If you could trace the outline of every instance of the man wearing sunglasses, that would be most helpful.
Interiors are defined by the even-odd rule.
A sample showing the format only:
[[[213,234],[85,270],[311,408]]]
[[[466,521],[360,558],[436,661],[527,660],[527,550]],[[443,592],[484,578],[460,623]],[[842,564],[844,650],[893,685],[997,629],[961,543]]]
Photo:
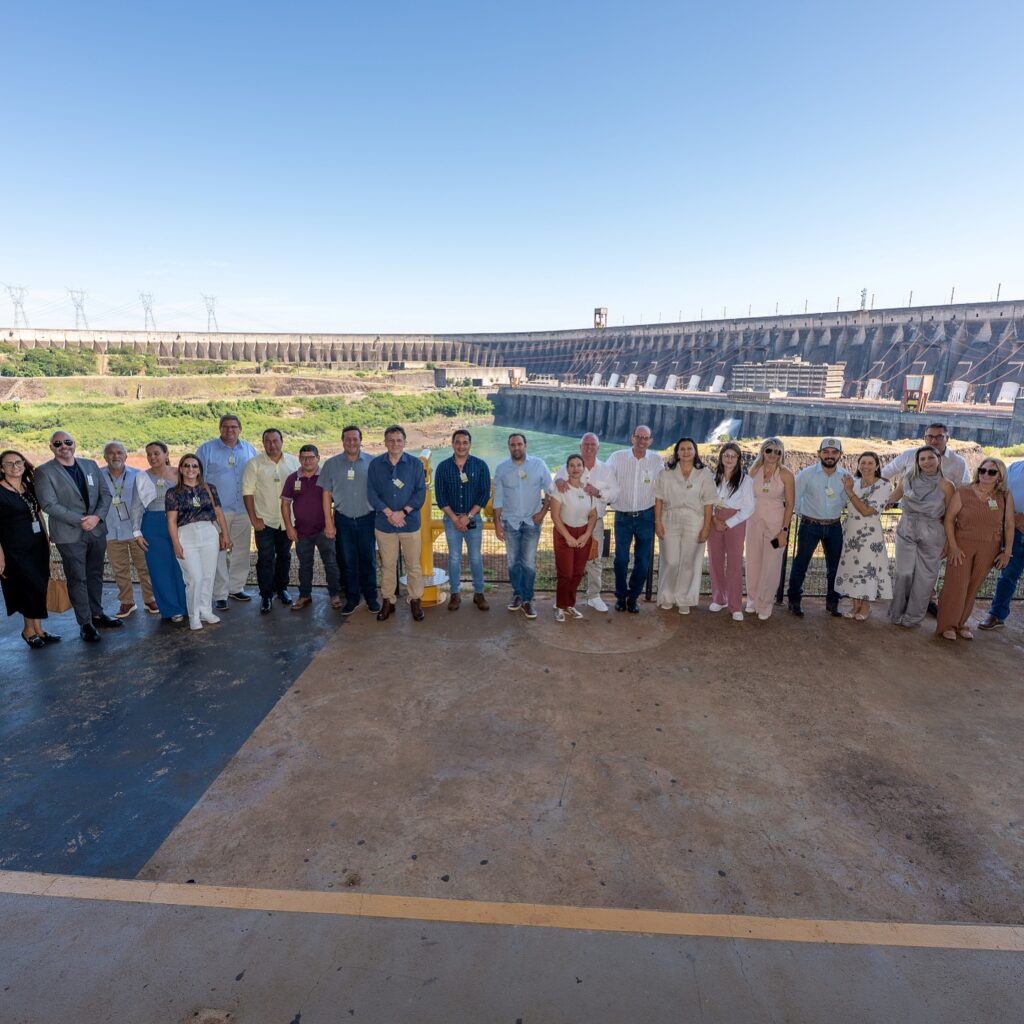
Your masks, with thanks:
[[[37,498],[48,519],[51,538],[60,553],[70,598],[83,641],[95,642],[100,639],[98,628],[113,628],[122,626],[121,620],[104,613],[102,606],[103,570],[107,536],[105,521],[112,499],[110,490],[101,478],[99,468],[94,460],[75,457],[76,443],[66,432],[57,430],[51,435],[50,446],[55,458],[36,469],[35,486]]]

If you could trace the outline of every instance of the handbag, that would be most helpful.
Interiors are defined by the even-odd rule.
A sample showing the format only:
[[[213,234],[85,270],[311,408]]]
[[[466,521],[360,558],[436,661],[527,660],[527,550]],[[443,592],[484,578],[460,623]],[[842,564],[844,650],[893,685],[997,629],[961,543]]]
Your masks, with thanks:
[[[62,579],[58,579],[51,576],[47,585],[46,605],[48,612],[59,614],[70,610],[72,606],[66,582]]]

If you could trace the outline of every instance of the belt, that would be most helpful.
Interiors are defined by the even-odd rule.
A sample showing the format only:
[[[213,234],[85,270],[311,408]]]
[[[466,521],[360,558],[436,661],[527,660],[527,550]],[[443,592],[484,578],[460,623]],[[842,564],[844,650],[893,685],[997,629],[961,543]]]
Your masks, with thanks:
[[[630,511],[616,510],[616,514],[619,515],[635,518],[647,514],[653,510],[649,508],[638,511]]]
[[[817,519],[806,515],[802,517],[802,521],[809,522],[818,525],[835,525],[840,523],[840,518],[830,519]]]

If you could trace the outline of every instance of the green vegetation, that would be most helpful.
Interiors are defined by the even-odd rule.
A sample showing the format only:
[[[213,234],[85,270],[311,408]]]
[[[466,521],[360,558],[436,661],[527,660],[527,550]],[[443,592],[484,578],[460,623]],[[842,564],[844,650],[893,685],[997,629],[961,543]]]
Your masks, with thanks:
[[[96,354],[89,350],[34,349],[22,352],[16,351],[13,345],[3,344],[0,348],[0,376],[13,377],[58,377],[95,374],[96,362]]]
[[[492,414],[492,404],[473,390],[448,390],[414,395],[376,394],[352,403],[341,397],[280,399],[266,398],[196,402],[158,400],[134,402],[106,401],[83,404],[39,401],[30,403],[0,402],[0,444],[37,450],[45,450],[50,433],[57,428],[69,430],[83,451],[96,452],[114,435],[133,450],[156,438],[176,447],[193,447],[215,435],[218,416],[229,411],[240,415],[248,438],[258,437],[266,427],[276,426],[283,430],[289,443],[339,437],[343,426],[355,422],[365,430],[382,429],[392,423],[408,424],[438,417],[460,418]]]
[[[150,353],[143,353],[127,348],[112,350],[107,359],[107,371],[113,376],[133,376],[142,374],[149,376],[225,374],[227,370],[227,364],[223,362],[204,360],[180,361],[170,366],[162,366],[156,356]]]

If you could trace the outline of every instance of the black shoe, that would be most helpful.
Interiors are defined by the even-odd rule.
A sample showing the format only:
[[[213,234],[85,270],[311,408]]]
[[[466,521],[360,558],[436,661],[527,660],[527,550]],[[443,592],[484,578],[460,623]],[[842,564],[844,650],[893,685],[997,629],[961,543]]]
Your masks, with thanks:
[[[366,599],[367,610],[371,613],[376,614],[381,610],[381,605],[379,601],[376,597],[371,597]]]
[[[242,602],[248,602],[252,600],[251,596],[243,590],[229,594],[229,598]]]
[[[22,633],[22,637],[25,641],[27,645],[34,649],[42,649],[46,646],[46,642],[43,637],[39,635],[34,635],[28,638]]]
[[[277,592],[277,596],[282,605],[287,606],[292,605],[293,601],[292,597],[286,589],[283,589]]]
[[[269,613],[272,609],[273,599],[272,597],[261,597],[260,612],[263,614]]]
[[[615,604],[615,610],[620,612],[627,611],[627,600],[624,598],[617,598]]]
[[[60,635],[54,635],[44,631],[41,635],[45,643],[48,644],[60,642],[62,639]]]
[[[340,611],[343,616],[351,615],[358,608],[359,602],[357,601],[347,600]]]
[[[120,619],[104,614],[93,616],[92,623],[95,627],[102,628],[119,628],[123,626],[123,622]]]
[[[633,598],[628,598],[626,602],[626,611],[630,613],[638,614],[640,610],[638,606],[637,599]]]
[[[223,611],[227,610],[229,606],[227,599],[218,599],[213,602],[213,606],[215,610]]]
[[[80,635],[82,640],[88,642],[98,642],[102,639],[95,626],[90,623],[80,627]]]
[[[788,607],[790,612],[794,615],[798,617],[804,617],[804,612],[801,607],[800,604],[796,603],[790,602]]]
[[[837,606],[826,606],[827,612],[833,617],[843,617]]]
[[[938,613],[938,607],[936,602],[930,601],[927,607],[927,614],[933,617],[937,617]]]

